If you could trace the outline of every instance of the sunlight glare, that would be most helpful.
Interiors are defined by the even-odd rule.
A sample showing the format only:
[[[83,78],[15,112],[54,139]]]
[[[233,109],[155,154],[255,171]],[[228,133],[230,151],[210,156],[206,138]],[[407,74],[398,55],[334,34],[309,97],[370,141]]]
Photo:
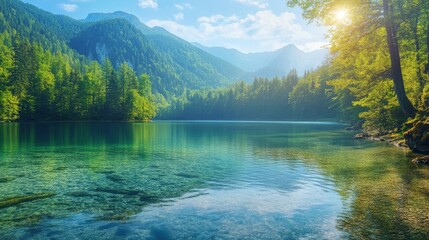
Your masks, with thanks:
[[[341,9],[336,10],[334,14],[336,22],[340,24],[348,24],[350,23],[349,14],[348,10],[343,8]]]

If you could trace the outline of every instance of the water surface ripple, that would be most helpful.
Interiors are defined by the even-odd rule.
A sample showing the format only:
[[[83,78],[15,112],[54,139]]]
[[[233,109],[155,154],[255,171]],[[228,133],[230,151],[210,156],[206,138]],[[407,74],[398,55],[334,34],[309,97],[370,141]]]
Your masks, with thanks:
[[[0,239],[280,239],[429,239],[429,169],[411,164],[406,154],[387,144],[352,139],[352,133],[345,132],[342,124],[313,122],[222,122],[201,121],[195,122],[113,123],[28,123],[0,125]]]

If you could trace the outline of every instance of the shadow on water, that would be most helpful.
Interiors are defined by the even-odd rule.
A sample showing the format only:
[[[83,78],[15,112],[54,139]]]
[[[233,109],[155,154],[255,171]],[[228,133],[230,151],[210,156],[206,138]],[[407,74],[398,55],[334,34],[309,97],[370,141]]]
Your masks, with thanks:
[[[341,132],[300,133],[291,138],[287,136],[283,137],[274,137],[270,136],[258,140],[264,147],[263,151],[255,151],[256,155],[261,155],[265,158],[271,158],[280,160],[291,159],[298,159],[303,161],[306,165],[315,166],[333,181],[337,192],[341,195],[346,206],[344,210],[338,217],[337,227],[347,233],[350,239],[427,239],[429,235],[429,168],[414,165],[410,162],[410,158],[405,153],[391,145],[363,140],[355,140],[346,133]],[[302,151],[302,145],[306,151]]]

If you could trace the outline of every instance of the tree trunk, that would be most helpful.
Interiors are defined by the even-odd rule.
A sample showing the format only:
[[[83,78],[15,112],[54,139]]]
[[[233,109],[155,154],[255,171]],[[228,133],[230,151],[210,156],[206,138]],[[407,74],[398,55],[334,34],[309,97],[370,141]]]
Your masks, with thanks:
[[[419,39],[418,30],[418,26],[420,14],[418,12],[417,15],[415,17],[415,21],[412,26],[412,30],[415,43],[416,55],[416,59],[417,67],[416,72],[419,85],[419,95],[420,93],[420,96],[423,91],[424,84],[424,80],[421,69],[421,55],[420,53],[421,49]]]
[[[409,117],[415,117],[417,111],[408,98],[406,94],[404,84],[401,65],[398,42],[396,36],[396,29],[394,25],[393,13],[391,7],[389,0],[383,0],[383,8],[384,12],[385,26],[387,34],[387,41],[390,55],[392,71],[392,77],[393,79],[395,92],[397,96],[399,104],[403,112]]]
[[[427,58],[428,62],[425,67],[425,73],[428,74],[429,74],[429,24],[427,24],[426,41],[427,47],[426,52],[427,50]],[[429,18],[429,16],[427,17],[428,18]],[[428,21],[429,21],[429,20],[426,20]]]

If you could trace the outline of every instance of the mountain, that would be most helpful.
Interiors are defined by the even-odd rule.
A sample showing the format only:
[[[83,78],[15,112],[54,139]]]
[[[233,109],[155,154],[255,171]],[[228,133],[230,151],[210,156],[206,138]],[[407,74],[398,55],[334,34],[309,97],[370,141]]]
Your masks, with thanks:
[[[152,27],[154,28],[149,27],[141,22],[136,16],[122,11],[115,11],[117,12],[109,13],[91,13],[84,19],[81,21],[88,23],[92,23],[101,21],[106,20],[119,19],[123,19],[129,22],[130,23],[139,30],[146,36],[151,35],[163,35],[168,36],[172,38],[181,39],[176,36],[170,33],[163,28],[159,27]]]
[[[305,71],[313,69],[322,64],[328,53],[328,50],[324,49],[309,52],[305,52],[299,49],[294,45],[288,45],[280,49],[271,52],[245,53],[239,52],[238,50],[219,47],[207,47],[197,43],[194,43],[194,45],[211,54],[231,63],[232,64],[250,73],[248,77],[252,79],[255,77],[266,77],[270,78],[276,76],[285,76],[291,69],[296,69],[299,75],[303,75]]]
[[[153,89],[165,96],[174,95],[179,95],[186,89],[198,89],[206,87],[216,87],[229,84],[240,79],[244,72],[240,69],[225,61],[213,56],[202,50],[190,44],[161,28],[150,28],[143,24],[134,16],[121,12],[110,14],[90,14],[87,20],[82,21],[59,15],[55,15],[18,0],[0,0],[0,30],[6,30],[11,33],[17,32],[22,39],[27,39],[31,42],[39,44],[45,49],[54,53],[61,52],[70,55],[80,55],[80,59],[103,61],[105,57],[109,57],[114,66],[118,67],[123,61],[129,63],[139,75],[143,73],[148,73],[153,83]]]
[[[93,57],[99,58],[103,55],[101,51],[94,55],[98,46],[108,46],[103,42],[108,38],[98,38],[98,40],[93,40],[93,30],[104,36],[105,33],[99,29],[99,25],[107,21],[111,26],[112,20],[124,20],[139,30],[143,37],[143,41],[147,42],[151,49],[152,59],[156,58],[156,62],[151,62],[141,67],[142,71],[153,73],[155,72],[150,67],[159,65],[164,62],[173,69],[162,69],[160,74],[161,79],[170,79],[167,81],[173,85],[168,88],[176,88],[175,92],[180,93],[185,87],[194,89],[207,86],[212,87],[224,85],[240,79],[246,75],[244,71],[228,62],[212,55],[159,27],[155,27],[151,28],[140,22],[138,18],[133,15],[123,12],[118,11],[113,13],[93,13],[88,15],[84,22],[93,24],[98,30],[92,29],[86,31],[87,36],[78,36],[84,39],[94,42],[88,47]],[[125,38],[127,42],[134,42],[128,38],[139,34],[134,32],[131,34],[123,34],[120,38]],[[186,78],[186,84],[181,87],[176,84]],[[113,21],[117,24],[122,21]],[[107,28],[105,32],[110,32]],[[89,55],[89,52],[84,53]],[[112,54],[114,59],[115,54]],[[126,24],[123,22],[119,24]]]
[[[62,51],[67,51],[66,42],[78,32],[84,29],[88,24],[84,24],[69,17],[60,15],[54,15],[48,12],[42,10],[30,4],[24,3],[18,0],[0,0],[0,32],[6,31],[11,32],[16,32],[21,37],[40,44],[46,49],[53,51],[51,52]]]

